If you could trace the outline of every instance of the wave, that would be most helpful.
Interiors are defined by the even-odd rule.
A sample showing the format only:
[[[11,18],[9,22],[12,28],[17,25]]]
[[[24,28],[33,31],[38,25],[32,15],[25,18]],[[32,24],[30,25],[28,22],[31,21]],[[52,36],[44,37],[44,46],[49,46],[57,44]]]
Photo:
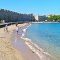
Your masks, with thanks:
[[[27,26],[25,26],[27,27],[22,30],[23,32],[22,33],[22,37],[24,37],[26,32],[29,26],[30,27],[32,25],[30,24]]]

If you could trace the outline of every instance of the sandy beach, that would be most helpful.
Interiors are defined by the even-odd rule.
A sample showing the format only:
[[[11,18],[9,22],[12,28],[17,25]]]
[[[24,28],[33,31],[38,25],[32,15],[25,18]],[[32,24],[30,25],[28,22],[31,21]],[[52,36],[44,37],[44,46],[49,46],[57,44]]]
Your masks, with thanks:
[[[38,56],[32,52],[32,50],[30,50],[30,48],[25,43],[24,39],[23,42],[20,37],[18,38],[20,40],[20,42],[22,45],[19,46],[19,47],[16,45],[16,46],[15,45],[13,46],[13,44],[11,44],[12,43],[12,39],[14,39],[16,36],[13,33],[14,30],[15,30],[16,27],[15,25],[10,25],[10,26],[8,26],[8,32],[4,32],[4,28],[0,28],[0,60],[40,60]],[[27,25],[25,22],[24,24],[19,24],[19,27],[22,27],[24,26]],[[14,35],[14,37],[11,36]],[[22,49],[21,47],[23,47]],[[24,49],[26,49],[25,51]],[[16,33],[16,32],[15,32]],[[19,41],[18,41],[19,42]],[[17,44],[18,44],[18,43]],[[15,46],[15,47],[14,47]],[[20,48],[20,49],[19,49]],[[24,51],[23,51],[24,50]]]
[[[16,49],[12,47],[11,42],[11,34],[14,29],[15,29],[15,25],[12,25],[8,27],[8,31],[10,32],[4,32],[4,28],[0,28],[0,60],[23,60],[23,57],[21,53],[19,53],[21,52]],[[19,26],[24,26],[26,24],[22,24]]]

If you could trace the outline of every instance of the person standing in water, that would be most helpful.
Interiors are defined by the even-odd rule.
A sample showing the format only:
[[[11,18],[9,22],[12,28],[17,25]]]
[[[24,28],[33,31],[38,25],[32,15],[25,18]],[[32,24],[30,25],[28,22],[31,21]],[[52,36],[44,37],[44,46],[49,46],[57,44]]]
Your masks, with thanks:
[[[19,26],[18,28],[18,23],[16,23],[16,31],[18,35]]]

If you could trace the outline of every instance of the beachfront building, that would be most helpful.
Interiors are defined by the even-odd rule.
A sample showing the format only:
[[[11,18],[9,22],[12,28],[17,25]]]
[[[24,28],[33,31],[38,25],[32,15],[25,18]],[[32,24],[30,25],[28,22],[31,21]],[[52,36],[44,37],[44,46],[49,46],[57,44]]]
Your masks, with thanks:
[[[47,20],[48,18],[47,19],[46,15],[42,15],[44,16],[39,16],[39,21],[41,21],[42,22]]]
[[[38,22],[39,20],[39,16],[37,15],[33,16],[35,17],[35,21]]]
[[[39,15],[35,15],[37,16],[33,16],[35,17],[35,21],[40,22],[46,21],[48,18],[46,15],[41,16]]]

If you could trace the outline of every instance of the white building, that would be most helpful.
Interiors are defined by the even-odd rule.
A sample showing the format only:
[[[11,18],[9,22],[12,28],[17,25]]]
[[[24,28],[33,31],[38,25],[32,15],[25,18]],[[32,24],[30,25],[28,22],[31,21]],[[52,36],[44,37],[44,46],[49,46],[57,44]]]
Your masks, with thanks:
[[[35,21],[39,21],[39,16],[37,15],[33,16],[35,17]]]

